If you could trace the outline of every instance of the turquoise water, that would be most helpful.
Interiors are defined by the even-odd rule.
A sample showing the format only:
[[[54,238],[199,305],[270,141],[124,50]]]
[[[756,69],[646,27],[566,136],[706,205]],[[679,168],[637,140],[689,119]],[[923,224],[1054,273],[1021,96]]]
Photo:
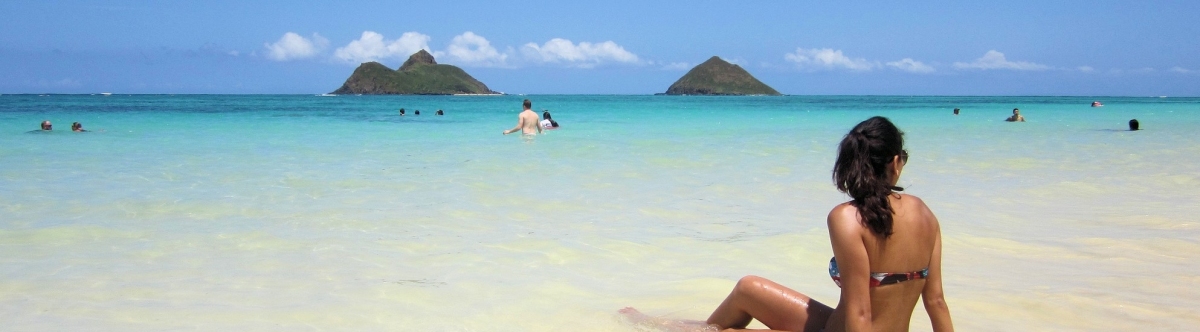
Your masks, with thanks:
[[[838,292],[823,270],[830,254],[823,216],[844,198],[829,181],[837,142],[853,124],[874,115],[886,115],[905,131],[911,159],[900,184],[929,204],[943,222],[947,292],[955,322],[964,330],[1057,329],[1116,330],[1151,327],[1182,330],[1200,323],[1200,293],[1190,286],[1200,274],[1200,225],[1195,215],[1200,169],[1200,98],[787,96],[783,97],[573,96],[456,96],[0,95],[0,313],[11,330],[314,329],[405,329],[416,325],[434,331],[635,330],[614,312],[628,305],[662,317],[704,319],[742,274],[763,275],[832,304]],[[536,110],[549,109],[563,128],[532,139],[499,133],[513,127],[523,98],[532,99]],[[1029,123],[1002,122],[1018,106]],[[43,120],[53,121],[56,131],[30,133]],[[927,319],[918,312],[912,328],[927,331]],[[1144,131],[1125,131],[1130,118],[1138,118]],[[76,120],[91,132],[69,132]]]

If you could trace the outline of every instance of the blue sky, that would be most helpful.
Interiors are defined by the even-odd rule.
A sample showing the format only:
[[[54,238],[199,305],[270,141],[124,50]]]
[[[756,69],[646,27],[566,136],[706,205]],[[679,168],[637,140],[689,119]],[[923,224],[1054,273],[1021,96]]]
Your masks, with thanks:
[[[439,62],[460,66],[493,89],[510,93],[551,94],[559,93],[644,94],[662,92],[691,67],[715,55],[738,64],[769,85],[786,94],[1200,96],[1200,24],[1195,23],[1200,1],[815,1],[612,1],[577,3],[558,1],[360,1],[355,3],[275,1],[19,1],[0,1],[0,93],[326,93],[339,87],[360,62],[374,60],[395,68],[419,48],[433,52]]]

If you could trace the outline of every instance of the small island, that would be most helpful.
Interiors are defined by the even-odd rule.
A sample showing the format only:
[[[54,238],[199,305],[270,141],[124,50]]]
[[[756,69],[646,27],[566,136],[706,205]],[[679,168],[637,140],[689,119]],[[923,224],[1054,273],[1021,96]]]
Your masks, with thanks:
[[[393,70],[378,62],[367,62],[360,65],[340,88],[332,92],[332,94],[414,95],[494,94],[498,94],[456,66],[441,64],[437,64],[433,56],[424,49],[412,55],[398,70]]]
[[[715,55],[703,63],[695,67],[669,87],[664,95],[770,95],[774,96],[781,95],[779,92],[755,78],[740,66],[724,61]]]

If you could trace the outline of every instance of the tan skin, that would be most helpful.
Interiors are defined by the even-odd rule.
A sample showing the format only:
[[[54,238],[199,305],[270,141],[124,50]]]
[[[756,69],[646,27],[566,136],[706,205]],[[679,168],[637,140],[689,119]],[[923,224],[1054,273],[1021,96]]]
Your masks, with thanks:
[[[1025,122],[1025,118],[1021,115],[1019,110],[1018,109],[1014,109],[1013,111],[1013,115],[1006,119],[1005,121],[1010,122]]]
[[[841,295],[836,310],[786,287],[757,276],[741,278],[731,293],[705,322],[727,331],[743,330],[752,319],[756,319],[774,331],[907,331],[913,310],[918,299],[922,299],[935,331],[954,331],[942,288],[940,227],[937,219],[923,201],[914,196],[896,193],[890,196],[889,201],[894,211],[893,234],[886,239],[870,230],[859,219],[857,209],[848,202],[834,206],[827,219],[831,241],[842,279]],[[903,272],[917,271],[929,267],[927,278],[874,287],[870,286],[870,271]],[[896,155],[889,167],[892,185],[896,184],[905,164]]]
[[[539,123],[539,115],[527,107],[518,115],[518,124],[513,128],[502,132],[505,135],[521,130],[524,135],[542,134],[542,129]]]

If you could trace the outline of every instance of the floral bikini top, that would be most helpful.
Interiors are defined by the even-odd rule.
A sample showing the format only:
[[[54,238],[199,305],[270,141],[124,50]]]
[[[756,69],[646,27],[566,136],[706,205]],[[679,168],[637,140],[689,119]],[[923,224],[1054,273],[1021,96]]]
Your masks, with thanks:
[[[918,271],[903,273],[891,273],[871,272],[870,287],[877,287],[883,285],[893,284],[905,281],[919,279],[927,278],[928,274],[928,267]],[[829,273],[834,282],[840,287],[842,287],[840,274],[836,260],[836,256],[830,259],[829,268]]]

